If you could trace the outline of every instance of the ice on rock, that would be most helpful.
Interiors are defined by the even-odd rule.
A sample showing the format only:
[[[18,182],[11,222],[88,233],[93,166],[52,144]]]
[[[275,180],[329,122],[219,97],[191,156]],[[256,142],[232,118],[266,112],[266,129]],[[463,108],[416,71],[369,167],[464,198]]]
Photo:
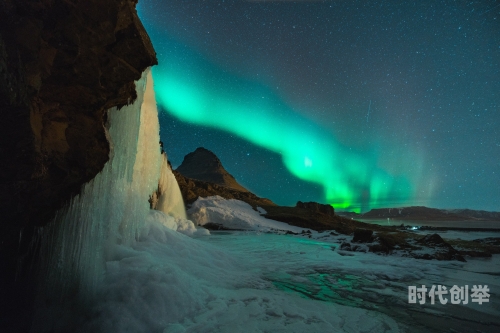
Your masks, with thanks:
[[[161,168],[161,156],[158,144],[159,140],[159,126],[150,70],[144,72],[141,79],[136,83],[137,97],[134,103],[119,109],[114,108],[109,110],[107,131],[110,144],[110,158],[100,173],[91,181],[83,186],[80,194],[71,200],[69,206],[58,213],[54,221],[42,230],[41,256],[43,263],[44,297],[51,298],[56,295],[60,298],[79,296],[84,298],[91,297],[96,293],[104,273],[104,262],[112,250],[109,245],[118,244],[128,245],[134,242],[139,229],[150,209],[147,199],[157,186]]]
[[[204,225],[208,223],[217,223],[229,229],[252,230],[262,230],[264,231],[273,229],[276,230],[299,232],[304,229],[292,226],[285,223],[264,218],[260,215],[266,212],[261,208],[257,211],[252,208],[248,203],[239,200],[231,199],[225,199],[219,196],[212,196],[205,198],[199,197],[191,206],[188,212],[190,219],[199,225]]]
[[[156,209],[164,213],[169,221],[165,225],[176,231],[189,235],[207,235],[209,234],[208,230],[201,228],[196,228],[193,222],[188,220],[182,195],[176,179],[167,161],[166,155],[164,154],[159,185],[159,192],[160,194],[157,200]]]
[[[136,83],[137,99],[131,104],[119,109],[113,108],[108,111],[107,135],[110,143],[110,157],[103,169],[93,180],[83,186],[80,195],[74,197],[66,208],[58,212],[53,223],[43,228],[40,233],[40,286],[34,325],[36,331],[58,331],[58,328],[71,321],[71,311],[93,303],[98,295],[102,292],[104,279],[106,275],[106,262],[113,259],[118,246],[130,247],[135,244],[142,230],[150,220],[160,221],[164,226],[189,234],[197,232],[192,222],[185,219],[184,209],[178,186],[171,171],[165,172],[166,158],[161,154],[159,144],[159,124],[151,71],[147,69]],[[165,187],[164,195],[158,199],[163,212],[151,210],[148,199],[157,189],[160,180]]]
[[[208,230],[201,228],[196,228],[193,222],[187,219],[185,207],[182,195],[176,179],[171,169],[165,154],[164,155],[161,170],[161,174],[158,186],[158,190],[154,193],[151,199],[153,207],[158,211],[161,211],[164,215],[163,217],[159,217],[160,213],[156,212],[155,215],[169,228],[188,235],[207,235],[209,234]]]
[[[159,192],[161,193],[159,197],[156,209],[161,211],[176,218],[187,220],[184,202],[182,197],[181,192],[175,177],[172,172],[168,164],[166,156],[164,154],[163,160],[160,179],[159,184]]]

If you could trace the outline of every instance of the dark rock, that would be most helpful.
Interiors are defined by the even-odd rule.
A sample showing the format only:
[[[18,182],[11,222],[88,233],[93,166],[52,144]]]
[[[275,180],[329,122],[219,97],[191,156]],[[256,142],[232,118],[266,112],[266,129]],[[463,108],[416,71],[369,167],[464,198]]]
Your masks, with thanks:
[[[398,249],[410,250],[413,248],[407,241],[407,234],[403,233],[397,233],[378,232],[375,241],[376,243],[369,247],[370,252],[383,252],[387,254],[391,254],[393,250]]]
[[[298,201],[295,207],[302,208],[315,212],[325,214],[329,216],[334,216],[334,208],[330,205],[322,204],[315,202],[304,202]]]
[[[352,241],[352,242],[361,243],[369,243],[373,241],[373,230],[361,229],[357,229],[354,231],[354,235]]]
[[[175,170],[173,173],[178,183],[185,203],[190,204],[197,200],[200,197],[206,197],[218,195],[226,199],[234,199],[243,201],[249,204],[253,207],[263,207],[267,210],[269,206],[276,206],[271,200],[265,198],[261,198],[248,191],[242,191],[213,183],[211,183],[186,177],[177,171]]]
[[[443,240],[440,235],[436,234],[429,234],[420,239],[419,242],[429,246],[442,246],[440,247],[447,246],[451,246]]]
[[[0,5],[0,107],[2,113],[0,128],[0,307],[2,314],[0,321],[0,332],[21,332],[29,330],[30,302],[33,295],[33,272],[17,271],[16,264],[22,259],[26,262],[35,261],[29,249],[36,227],[46,225],[63,205],[80,192],[81,186],[101,171],[109,156],[109,143],[105,134],[106,110],[114,106],[121,107],[133,101],[136,97],[134,81],[139,79],[146,68],[157,63],[155,52],[135,10],[136,0],[1,0]]]
[[[490,238],[486,238],[473,240],[473,242],[477,242],[487,244],[489,245],[500,246],[500,238],[498,237],[488,237]]]
[[[418,243],[430,248],[432,248],[436,251],[431,255],[426,254],[421,256],[417,255],[414,256],[415,258],[424,259],[451,260],[466,261],[460,253],[448,243],[441,238],[438,234],[430,234],[425,236],[418,240]]]
[[[201,226],[205,228],[205,229],[212,230],[216,230],[214,231],[221,230],[226,230],[241,231],[241,229],[236,229],[228,228],[223,225],[218,223],[208,222]]]
[[[249,191],[239,184],[232,175],[227,172],[223,166],[219,158],[211,151],[201,147],[186,155],[182,163],[176,170],[178,172],[186,177],[211,183],[226,187],[243,192],[247,192]]]
[[[347,242],[343,242],[340,246],[340,249],[346,251],[351,251],[351,244]]]
[[[368,247],[370,252],[378,253],[382,252],[388,254],[391,252],[391,249],[383,244],[375,244]]]
[[[466,250],[461,250],[459,251],[460,255],[465,256],[473,257],[486,258],[492,257],[492,254],[488,252],[484,251]]]
[[[113,106],[121,107],[136,99],[134,81],[139,79],[144,69],[157,63],[155,52],[135,10],[136,0],[35,1],[21,0],[3,0],[0,5],[1,15],[0,28],[0,107],[3,116],[0,125],[0,213],[2,217],[1,244],[5,245],[13,233],[17,237],[21,228],[35,225],[40,226],[51,220],[56,210],[80,191],[81,185],[90,180],[101,170],[108,159],[109,147],[105,131],[106,111]]]

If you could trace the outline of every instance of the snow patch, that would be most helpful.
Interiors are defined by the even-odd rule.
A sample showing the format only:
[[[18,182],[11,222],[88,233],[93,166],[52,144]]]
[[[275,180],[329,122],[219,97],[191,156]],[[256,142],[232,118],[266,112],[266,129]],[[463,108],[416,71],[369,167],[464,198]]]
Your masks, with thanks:
[[[225,199],[219,196],[212,196],[205,198],[198,198],[187,212],[190,219],[197,224],[202,226],[208,223],[215,223],[229,229],[246,230],[253,230],[266,231],[277,230],[299,232],[303,230],[302,228],[291,226],[285,223],[267,219],[261,216],[262,212],[255,211],[249,204],[239,200],[231,199]],[[259,207],[263,212],[263,209]]]

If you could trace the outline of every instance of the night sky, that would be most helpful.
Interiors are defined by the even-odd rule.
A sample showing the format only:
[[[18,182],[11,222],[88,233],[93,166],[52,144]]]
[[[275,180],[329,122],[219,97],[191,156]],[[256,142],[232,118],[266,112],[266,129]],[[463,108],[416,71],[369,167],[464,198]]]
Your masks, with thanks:
[[[468,208],[500,211],[500,4],[496,1],[286,1],[225,1],[139,0],[138,10],[158,55],[159,65],[153,69],[156,96],[160,107],[161,136],[166,151],[174,167],[178,166],[186,154],[201,146],[216,153],[228,171],[243,185],[253,192],[283,205],[294,205],[298,200],[328,203],[341,210],[367,211],[372,208],[418,205],[440,208]]]

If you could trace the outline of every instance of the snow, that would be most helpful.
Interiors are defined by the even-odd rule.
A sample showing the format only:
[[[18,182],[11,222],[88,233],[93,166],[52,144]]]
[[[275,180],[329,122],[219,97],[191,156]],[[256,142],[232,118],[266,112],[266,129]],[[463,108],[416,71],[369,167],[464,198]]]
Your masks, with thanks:
[[[267,212],[264,208],[260,207],[257,207],[257,211],[262,215],[268,214],[267,213]]]
[[[198,198],[191,206],[187,213],[190,219],[195,223],[199,225],[204,225],[208,223],[216,223],[230,229],[267,231],[276,230],[298,232],[302,232],[302,228],[291,226],[285,223],[267,219],[261,216],[264,210],[262,208],[258,211],[254,210],[250,205],[242,201],[233,199],[225,199],[219,196],[212,196],[205,198]]]
[[[71,329],[76,332],[331,332],[427,332],[441,325],[452,328],[455,312],[464,309],[467,320],[493,321],[500,308],[497,294],[491,297],[490,303],[452,306],[439,304],[431,305],[408,304],[407,288],[411,285],[459,285],[488,284],[491,290],[500,290],[499,276],[489,275],[486,266],[497,272],[500,267],[499,257],[465,263],[429,261],[354,252],[349,256],[340,256],[337,244],[323,234],[313,232],[312,237],[260,233],[256,231],[214,232],[210,235],[192,238],[168,228],[153,214],[141,231],[139,241],[132,246],[117,245],[114,257],[106,263],[107,269],[103,290],[86,316],[77,314],[72,320],[79,324]]]
[[[255,236],[257,241],[265,241],[255,234],[246,237],[243,248],[222,247],[207,240],[213,236],[191,238],[167,228],[160,222],[150,218],[141,233],[140,240],[132,247],[120,246],[114,258],[107,262],[107,272],[102,294],[85,318],[77,318],[75,327],[70,328],[76,332],[273,332],[332,331],[339,329],[346,332],[373,331],[399,332],[398,324],[386,315],[362,309],[304,298],[299,295],[282,291],[275,287],[266,275],[277,272],[271,268],[276,265],[274,255],[267,259],[265,252],[259,250],[259,244],[252,241]],[[248,241],[258,248],[249,252]],[[235,245],[232,238],[230,244]]]

